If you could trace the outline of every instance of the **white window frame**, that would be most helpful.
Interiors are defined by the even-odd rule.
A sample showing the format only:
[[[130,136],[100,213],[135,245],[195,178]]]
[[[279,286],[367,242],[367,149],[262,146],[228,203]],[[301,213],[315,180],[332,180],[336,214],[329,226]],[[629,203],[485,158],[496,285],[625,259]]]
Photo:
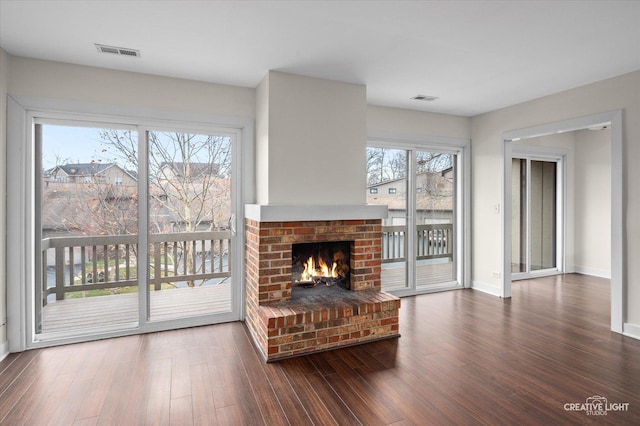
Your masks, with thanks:
[[[153,110],[144,108],[124,107],[56,99],[9,96],[7,104],[7,172],[16,178],[7,191],[8,204],[7,215],[7,244],[13,248],[7,255],[7,263],[13,266],[7,272],[8,325],[7,330],[10,352],[18,352],[26,349],[155,331],[194,326],[210,323],[209,317],[195,317],[173,322],[146,322],[146,315],[141,315],[138,327],[118,331],[102,330],[91,336],[62,336],[55,340],[44,342],[34,341],[33,310],[33,292],[35,268],[35,225],[37,221],[35,213],[35,177],[34,162],[37,154],[32,133],[34,118],[45,118],[49,121],[63,120],[66,125],[75,120],[83,124],[90,122],[105,124],[136,126],[140,129],[161,130],[166,128],[181,129],[192,132],[231,132],[236,138],[233,151],[234,170],[239,170],[241,178],[233,181],[234,205],[236,216],[231,219],[236,230],[236,260],[232,273],[237,282],[244,283],[244,226],[238,226],[237,217],[244,218],[244,205],[254,202],[255,197],[254,174],[254,123],[250,118]],[[219,321],[244,320],[244,285],[233,286],[234,311],[225,318],[219,317]],[[145,179],[140,179],[139,188],[146,187]],[[143,249],[147,241],[141,238],[140,243]],[[140,167],[147,166],[145,159]],[[140,258],[147,258],[141,251]],[[141,299],[140,306],[147,301]]]
[[[415,268],[407,267],[407,276],[408,284],[407,288],[395,290],[389,290],[389,292],[400,297],[458,288],[471,288],[471,217],[470,213],[471,205],[471,139],[423,135],[418,135],[372,131],[368,133],[367,147],[380,147],[384,148],[408,150],[412,151],[412,156],[408,159],[407,194],[416,194],[416,186],[413,169],[416,159],[416,151],[425,151],[432,150],[456,155],[459,177],[456,181],[456,221],[460,228],[456,234],[457,259],[454,265],[456,269],[456,281],[427,287],[417,287],[416,283]],[[415,238],[412,232],[407,232],[407,259],[415,259]],[[411,197],[408,200],[407,209],[415,211],[415,203]],[[408,227],[415,226],[415,223],[408,223]]]

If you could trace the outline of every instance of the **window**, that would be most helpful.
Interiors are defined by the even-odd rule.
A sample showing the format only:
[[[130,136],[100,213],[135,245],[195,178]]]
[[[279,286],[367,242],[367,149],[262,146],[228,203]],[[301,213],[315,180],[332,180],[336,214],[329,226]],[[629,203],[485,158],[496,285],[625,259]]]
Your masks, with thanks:
[[[378,188],[370,188],[369,191],[370,194],[377,194],[378,192]]]
[[[465,214],[468,191],[466,184],[469,168],[467,157],[469,141],[462,140],[448,140],[433,144],[425,142],[418,147],[412,142],[372,140],[367,150],[367,184],[371,187],[385,184],[383,191],[391,195],[379,201],[371,195],[367,200],[368,204],[383,204],[388,206],[388,217],[382,220],[382,256],[381,281],[382,289],[401,296],[460,288],[464,288],[468,275],[468,258],[465,254],[468,249],[468,233],[463,231],[469,226],[469,216]]]
[[[167,111],[145,112],[144,118],[138,117],[139,109],[122,106],[119,110],[126,115],[117,117],[100,104],[75,103],[71,106],[80,113],[48,112],[58,105],[69,107],[69,102],[24,100],[24,105],[11,102],[12,119],[10,125],[14,132],[24,131],[24,140],[12,139],[8,151],[8,171],[19,183],[8,192],[12,213],[7,239],[15,248],[8,260],[11,304],[21,308],[9,312],[7,323],[15,339],[11,339],[11,352],[66,342],[90,339],[97,334],[103,337],[160,330],[239,319],[243,293],[240,285],[231,285],[234,276],[240,275],[243,263],[242,232],[232,233],[236,221],[233,213],[241,207],[241,198],[233,196],[242,185],[241,165],[251,165],[242,158],[252,158],[252,120],[240,117],[229,120],[223,117]],[[163,230],[148,232],[157,223],[168,223],[176,212],[155,210],[155,194],[149,190],[156,172],[155,151],[156,141],[162,142],[157,132],[181,135],[189,128],[199,135],[226,138],[228,149],[223,150],[233,163],[233,173],[225,171],[224,199],[216,199],[228,211],[228,217],[219,217],[209,203],[203,211],[208,217],[201,222],[214,221],[229,229],[213,230],[192,226],[193,235],[165,237]],[[62,315],[64,319],[74,321],[66,328],[48,329],[55,324],[43,310],[78,304],[101,297],[133,300],[125,310],[93,309],[85,312],[107,318],[88,324],[89,316]],[[198,289],[223,291],[226,304],[211,303],[211,297],[195,297],[206,304],[206,313],[173,305],[169,312],[177,313],[177,317],[155,320],[153,309],[155,296],[164,294],[175,303],[174,290],[196,295]],[[96,174],[82,172],[82,166],[95,158],[95,165],[112,164],[117,159],[122,170]],[[53,181],[56,177],[80,183],[87,174],[92,175],[92,185],[71,185]],[[57,164],[56,158],[63,158],[76,168],[75,176]],[[180,131],[164,128],[154,131],[158,123],[174,122]],[[221,287],[199,284],[213,275],[212,280],[225,280]],[[182,191],[196,192],[204,183],[198,182]],[[197,256],[188,259],[185,240]],[[114,186],[115,175],[122,176],[123,186]],[[133,167],[131,161],[140,162],[143,167]],[[201,272],[191,273],[193,263]],[[32,238],[23,238],[27,229]],[[194,288],[189,288],[189,280],[194,281]],[[207,148],[215,149],[214,144],[206,144]],[[182,223],[181,230],[192,224]],[[213,305],[219,311],[210,313]]]
[[[231,179],[218,176],[232,176],[232,145],[236,139],[235,132],[211,127],[210,133],[189,133],[167,130],[151,130],[141,125],[120,125],[106,121],[87,122],[33,117],[33,130],[37,156],[32,160],[42,172],[33,182],[40,182],[57,159],[69,157],[72,166],[60,166],[68,169],[74,185],[62,191],[59,185],[34,185],[36,220],[34,224],[35,242],[34,281],[31,287],[34,336],[42,343],[54,342],[61,337],[86,338],[98,333],[93,324],[105,325],[110,333],[120,333],[124,330],[143,329],[153,322],[163,321],[166,327],[174,327],[186,318],[198,317],[201,324],[235,315],[231,267],[234,236],[228,226],[234,210]],[[172,180],[158,180],[161,170],[172,170]],[[125,168],[114,169],[113,159],[118,159]],[[189,297],[185,305],[180,305],[181,295]],[[99,298],[101,309],[91,308]]]

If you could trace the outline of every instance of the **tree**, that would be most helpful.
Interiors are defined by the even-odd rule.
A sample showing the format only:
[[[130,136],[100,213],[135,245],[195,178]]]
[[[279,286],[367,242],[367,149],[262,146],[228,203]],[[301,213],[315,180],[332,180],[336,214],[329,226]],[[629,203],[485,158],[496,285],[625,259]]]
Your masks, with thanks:
[[[148,165],[149,169],[149,196],[150,230],[154,233],[177,232],[195,232],[201,230],[223,229],[230,214],[231,141],[229,137],[173,132],[162,132],[150,131],[148,135],[149,143]],[[137,152],[138,142],[131,132],[119,130],[106,129],[101,132],[101,138],[105,148],[104,152],[114,156],[137,170],[139,166],[139,158]],[[197,273],[205,265],[196,266],[194,262],[194,249],[191,244],[185,244],[179,247],[182,256],[186,256],[186,264],[191,266],[191,273]],[[194,281],[187,281],[188,286],[195,286]]]
[[[406,177],[407,165],[407,158],[406,151],[401,150],[373,147],[367,148],[367,181],[368,185],[374,185],[382,182]]]
[[[71,164],[59,165],[47,173],[43,183],[42,196],[42,225],[45,230],[65,231],[85,235],[117,235],[137,233],[137,189],[133,178],[124,179],[128,173],[115,164],[88,163],[79,165]],[[79,169],[79,174],[70,178],[61,178],[60,168],[77,167],[70,170]],[[106,166],[109,175],[97,174],[96,169],[104,172],[105,168],[100,166]],[[121,185],[114,185],[114,178],[118,178]],[[93,173],[85,173],[93,168]]]

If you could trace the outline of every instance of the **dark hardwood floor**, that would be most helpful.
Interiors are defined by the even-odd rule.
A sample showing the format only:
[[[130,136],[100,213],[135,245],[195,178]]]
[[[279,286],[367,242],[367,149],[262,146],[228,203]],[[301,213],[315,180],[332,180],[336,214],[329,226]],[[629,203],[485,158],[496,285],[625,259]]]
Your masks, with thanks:
[[[13,354],[0,363],[0,419],[3,424],[50,425],[140,425],[144,424],[297,425],[323,424],[358,425],[541,424],[640,424],[640,341],[609,332],[609,281],[575,274],[513,283],[513,299],[506,300],[468,289],[402,299],[400,338],[267,364],[258,358],[241,322],[120,338]],[[566,411],[567,403],[582,403],[594,396],[602,396],[619,408],[628,403],[628,411],[608,411],[606,415],[590,416],[584,411]]]

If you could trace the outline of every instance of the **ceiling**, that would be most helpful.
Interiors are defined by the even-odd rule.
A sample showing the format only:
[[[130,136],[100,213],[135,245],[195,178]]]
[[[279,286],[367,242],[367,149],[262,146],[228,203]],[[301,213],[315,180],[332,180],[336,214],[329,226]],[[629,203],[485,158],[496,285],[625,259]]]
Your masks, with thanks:
[[[0,48],[13,55],[255,88],[269,70],[273,70],[367,85],[368,103],[373,104],[467,116],[471,116],[640,69],[640,1],[275,1],[46,1],[0,0]],[[135,58],[98,53],[95,43],[140,50],[141,58]],[[430,95],[440,98],[431,102],[410,100],[415,95]]]

